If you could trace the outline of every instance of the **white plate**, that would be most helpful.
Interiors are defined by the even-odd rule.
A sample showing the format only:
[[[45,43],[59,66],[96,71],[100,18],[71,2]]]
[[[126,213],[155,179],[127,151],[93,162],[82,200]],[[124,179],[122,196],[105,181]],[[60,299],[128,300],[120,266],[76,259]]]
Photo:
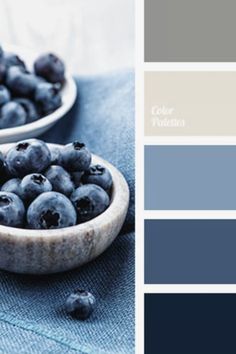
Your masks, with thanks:
[[[17,127],[4,129],[0,129],[0,144],[4,143],[15,142],[17,141],[36,137],[47,131],[49,129],[68,112],[73,105],[75,101],[77,93],[77,90],[75,82],[72,76],[66,71],[66,81],[63,88],[61,92],[62,98],[62,106],[56,110],[52,113],[34,122]],[[4,45],[3,48],[4,51],[16,53],[20,57],[24,60],[28,68],[31,70],[34,61],[41,53],[34,53],[28,49],[16,46],[8,45]]]

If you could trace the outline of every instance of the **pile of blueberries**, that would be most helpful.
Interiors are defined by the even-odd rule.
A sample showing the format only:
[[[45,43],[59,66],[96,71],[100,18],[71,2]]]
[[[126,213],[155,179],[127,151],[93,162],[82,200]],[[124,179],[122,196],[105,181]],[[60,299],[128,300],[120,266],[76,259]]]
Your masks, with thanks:
[[[24,141],[19,142],[10,149],[5,156],[0,152],[0,174],[1,178],[0,205],[0,224],[5,226],[18,227],[32,229],[55,229],[68,227],[88,221],[102,213],[107,209],[110,203],[110,196],[112,185],[112,177],[108,169],[100,165],[91,165],[91,154],[84,144],[77,141],[60,148],[53,146],[49,148],[45,142],[37,139],[29,139]]]
[[[61,106],[62,102],[61,95],[61,90],[65,81],[65,66],[62,60],[52,53],[48,53],[40,56],[35,60],[33,67],[33,73],[28,70],[23,60],[17,55],[13,53],[4,52],[0,46],[0,129],[16,127],[33,122],[51,113]]]

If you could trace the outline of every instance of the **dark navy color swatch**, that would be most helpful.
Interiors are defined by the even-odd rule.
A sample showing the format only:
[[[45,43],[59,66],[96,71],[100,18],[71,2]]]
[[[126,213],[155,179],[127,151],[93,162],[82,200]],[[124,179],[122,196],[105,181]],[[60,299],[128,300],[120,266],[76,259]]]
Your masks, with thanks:
[[[236,220],[145,220],[145,283],[154,284],[182,284],[236,284]]]
[[[145,354],[236,354],[236,342],[235,338],[236,326],[236,294],[145,294]]]

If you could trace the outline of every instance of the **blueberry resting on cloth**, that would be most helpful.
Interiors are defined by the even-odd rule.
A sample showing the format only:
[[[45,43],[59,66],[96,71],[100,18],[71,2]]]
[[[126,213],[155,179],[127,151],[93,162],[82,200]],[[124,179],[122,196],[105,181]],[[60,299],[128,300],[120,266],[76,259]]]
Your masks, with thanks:
[[[90,317],[95,308],[96,302],[95,298],[90,292],[82,290],[77,290],[71,294],[67,299],[66,301],[65,308],[66,312],[75,318],[82,320],[85,320]]]

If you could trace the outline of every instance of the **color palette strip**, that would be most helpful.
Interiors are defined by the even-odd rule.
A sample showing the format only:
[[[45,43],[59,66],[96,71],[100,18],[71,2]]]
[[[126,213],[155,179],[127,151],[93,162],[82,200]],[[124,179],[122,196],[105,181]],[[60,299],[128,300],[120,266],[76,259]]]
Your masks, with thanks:
[[[145,354],[236,354],[235,328],[236,308],[236,294],[145,294]]]
[[[200,0],[196,1],[182,0],[145,0],[145,62],[231,62],[236,61],[236,48],[235,44],[236,23],[235,19],[236,7],[236,2],[232,0]]]
[[[236,134],[236,102],[235,98],[236,76],[236,72],[178,72],[145,72],[145,136],[231,136]]]
[[[145,220],[145,284],[236,284],[236,259],[235,255],[236,245],[236,220]]]
[[[145,146],[145,210],[236,210],[236,146]]]

